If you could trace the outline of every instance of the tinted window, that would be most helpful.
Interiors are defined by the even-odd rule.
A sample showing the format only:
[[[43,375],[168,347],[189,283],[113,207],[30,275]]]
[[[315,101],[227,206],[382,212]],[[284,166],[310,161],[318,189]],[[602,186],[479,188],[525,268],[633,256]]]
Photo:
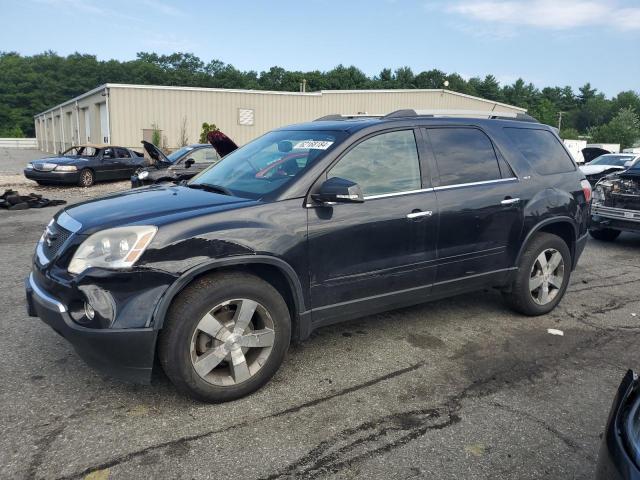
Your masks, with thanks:
[[[569,155],[562,147],[558,139],[550,132],[545,130],[513,128],[505,128],[505,132],[518,149],[538,173],[544,175],[574,171],[575,169],[574,163]]]
[[[442,186],[461,184],[500,179],[501,176],[496,155],[490,140],[482,131],[471,128],[441,128],[437,129],[428,129],[428,134],[433,150]]]
[[[413,131],[407,130],[381,134],[363,141],[350,150],[329,173],[329,177],[339,177],[359,183],[364,195],[375,195],[421,189],[421,183],[419,162],[415,137]]]
[[[117,158],[130,158],[130,154],[129,153],[126,149],[120,148],[116,148],[115,150]]]

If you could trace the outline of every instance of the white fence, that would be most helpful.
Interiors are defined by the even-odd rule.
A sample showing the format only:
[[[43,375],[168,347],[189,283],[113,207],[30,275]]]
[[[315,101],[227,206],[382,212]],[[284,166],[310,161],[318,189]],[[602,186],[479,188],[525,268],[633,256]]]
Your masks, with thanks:
[[[36,138],[0,138],[0,148],[15,148],[38,149],[38,143]]]

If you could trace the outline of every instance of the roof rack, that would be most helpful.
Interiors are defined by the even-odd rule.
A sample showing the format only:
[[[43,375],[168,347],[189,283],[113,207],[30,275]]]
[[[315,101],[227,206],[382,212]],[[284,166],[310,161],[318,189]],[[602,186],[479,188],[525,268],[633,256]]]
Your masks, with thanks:
[[[487,111],[465,110],[443,110],[433,109],[427,110],[401,109],[390,113],[382,117],[383,119],[413,117],[417,116],[436,117],[454,117],[477,118],[500,119],[504,119],[531,122],[539,123],[537,119],[525,113],[506,111]]]
[[[375,114],[359,113],[357,114],[331,114],[320,117],[312,121],[328,121],[345,120],[363,118],[381,118],[386,115],[380,114]]]

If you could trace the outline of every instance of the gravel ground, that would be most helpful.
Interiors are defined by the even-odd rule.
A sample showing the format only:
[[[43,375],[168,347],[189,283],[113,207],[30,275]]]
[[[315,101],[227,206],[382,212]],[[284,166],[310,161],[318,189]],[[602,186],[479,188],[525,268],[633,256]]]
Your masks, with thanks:
[[[387,479],[593,478],[598,447],[613,395],[627,367],[638,368],[637,346],[640,339],[640,302],[636,288],[640,279],[640,237],[623,234],[616,243],[589,242],[564,300],[552,314],[533,319],[516,315],[506,308],[497,292],[481,292],[382,314],[320,330],[301,345],[291,348],[286,362],[271,383],[252,396],[225,405],[204,405],[178,395],[160,372],[150,386],[134,386],[114,381],[93,371],[76,357],[68,343],[37,319],[27,317],[24,306],[23,278],[28,274],[33,247],[55,209],[0,213],[0,262],[3,266],[0,318],[3,334],[0,338],[0,478],[94,479],[171,478],[278,478]],[[55,189],[56,196],[71,202],[126,186],[110,184],[88,189]],[[547,328],[563,330],[564,336],[548,335]]]

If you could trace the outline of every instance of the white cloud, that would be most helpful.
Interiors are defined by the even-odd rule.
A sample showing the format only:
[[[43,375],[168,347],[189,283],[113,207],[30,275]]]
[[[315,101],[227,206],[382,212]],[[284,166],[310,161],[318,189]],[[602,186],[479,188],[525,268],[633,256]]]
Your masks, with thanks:
[[[640,7],[622,7],[614,2],[602,0],[532,0],[528,1],[516,0],[463,0],[446,7],[446,11],[464,16],[470,19],[494,24],[512,26],[524,26],[554,30],[563,30],[589,26],[608,26],[615,29],[624,30],[640,29]]]

